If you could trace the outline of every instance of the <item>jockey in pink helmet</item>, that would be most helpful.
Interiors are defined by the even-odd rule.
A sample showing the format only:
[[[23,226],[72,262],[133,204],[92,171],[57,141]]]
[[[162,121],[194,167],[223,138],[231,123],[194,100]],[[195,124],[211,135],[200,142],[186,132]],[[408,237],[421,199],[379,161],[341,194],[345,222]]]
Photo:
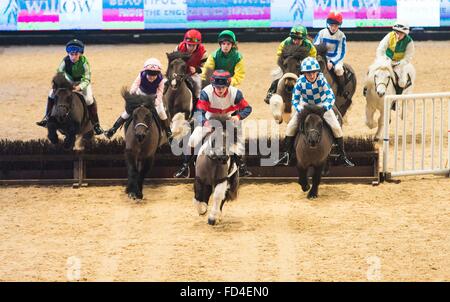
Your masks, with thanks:
[[[143,68],[137,76],[130,89],[130,94],[145,95],[156,95],[155,103],[155,107],[159,117],[160,117],[163,126],[169,139],[172,135],[170,125],[163,102],[163,98],[164,84],[166,80],[162,74],[162,64],[157,58],[151,58],[145,61]],[[112,128],[106,131],[105,135],[110,139],[114,134],[131,115],[125,110],[114,124]]]

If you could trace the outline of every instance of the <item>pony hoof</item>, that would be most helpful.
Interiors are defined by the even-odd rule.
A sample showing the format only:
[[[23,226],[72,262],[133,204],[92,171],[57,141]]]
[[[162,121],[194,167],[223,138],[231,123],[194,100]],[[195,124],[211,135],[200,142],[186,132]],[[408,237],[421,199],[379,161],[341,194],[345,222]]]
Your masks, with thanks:
[[[373,140],[374,142],[378,142],[379,140],[378,136],[377,138],[376,136]]]
[[[216,219],[210,218],[208,218],[208,224],[211,225],[215,225],[216,223]]]
[[[143,198],[143,194],[141,193],[137,193],[136,195],[136,199],[142,200]]]
[[[198,202],[196,205],[198,214],[201,216],[206,214],[207,210],[207,204],[204,202]]]
[[[310,188],[310,185],[309,184],[305,186],[302,186],[302,190],[303,192],[307,192]]]
[[[132,192],[130,192],[129,194],[128,192],[128,197],[131,199],[136,200],[137,198],[137,197],[136,193]]]
[[[310,192],[307,196],[307,198],[311,200],[314,199],[318,198],[318,194],[316,193],[312,193]]]

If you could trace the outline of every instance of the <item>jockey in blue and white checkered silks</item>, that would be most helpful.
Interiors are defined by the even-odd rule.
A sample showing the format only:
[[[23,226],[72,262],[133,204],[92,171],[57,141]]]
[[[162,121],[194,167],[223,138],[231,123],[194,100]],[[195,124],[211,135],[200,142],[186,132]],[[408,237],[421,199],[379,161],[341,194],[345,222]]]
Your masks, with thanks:
[[[286,162],[287,165],[293,151],[294,139],[297,133],[300,113],[306,105],[314,105],[322,107],[326,110],[323,117],[332,130],[334,137],[339,148],[341,161],[347,166],[355,166],[347,158],[345,153],[343,141],[343,132],[336,115],[333,110],[333,106],[335,102],[335,96],[330,86],[324,76],[320,71],[320,66],[316,59],[312,57],[307,57],[302,61],[301,68],[302,75],[299,77],[293,90],[292,103],[296,111],[288,123],[286,131],[285,143],[284,147],[286,151],[282,154],[280,160],[276,163]]]

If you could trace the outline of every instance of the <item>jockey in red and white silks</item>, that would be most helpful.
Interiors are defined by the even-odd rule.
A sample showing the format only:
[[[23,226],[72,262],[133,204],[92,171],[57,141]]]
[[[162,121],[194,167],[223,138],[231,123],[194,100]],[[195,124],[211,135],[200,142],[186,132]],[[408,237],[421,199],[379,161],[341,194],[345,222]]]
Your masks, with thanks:
[[[235,122],[236,127],[241,127],[241,121],[249,116],[252,111],[252,108],[245,99],[241,91],[235,87],[230,86],[231,80],[231,75],[228,71],[222,70],[215,70],[211,78],[211,84],[207,86],[201,91],[194,115],[198,124],[189,139],[188,145],[193,148],[199,145],[204,137],[213,130],[209,121],[211,119],[226,120],[230,120]],[[252,174],[247,169],[242,157],[245,152],[244,144],[240,135],[240,131],[238,131],[237,147],[234,151],[233,157],[239,166],[239,170],[240,176],[248,176]],[[174,176],[177,177],[182,177],[187,170],[190,163],[194,157],[193,155],[185,155],[183,165]]]

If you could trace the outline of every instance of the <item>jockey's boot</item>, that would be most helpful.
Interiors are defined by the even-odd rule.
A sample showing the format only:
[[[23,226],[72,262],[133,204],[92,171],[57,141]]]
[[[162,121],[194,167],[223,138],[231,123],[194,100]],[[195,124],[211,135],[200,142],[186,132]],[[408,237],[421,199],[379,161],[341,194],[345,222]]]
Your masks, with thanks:
[[[269,104],[270,100],[271,96],[272,98],[273,93],[275,93],[278,85],[279,79],[278,79],[274,81],[273,81],[269,89],[268,88],[267,94],[264,100],[265,103]]]
[[[341,138],[335,138],[336,143],[338,147],[338,150],[340,154],[339,156],[339,160],[347,167],[354,167],[355,165],[347,158],[346,153],[344,148],[344,144],[343,137],[339,137]]]
[[[178,169],[175,173],[173,177],[176,178],[188,178],[190,175],[190,170],[189,168],[192,162],[195,160],[196,156],[193,154],[189,155],[183,155],[183,163],[180,169]]]
[[[101,127],[99,123],[99,120],[98,115],[96,102],[94,100],[93,104],[88,106],[87,108],[89,112],[90,118],[93,125],[93,129],[96,135],[99,135],[103,133],[104,131]]]
[[[35,123],[39,126],[44,127],[48,126],[47,125],[47,123],[53,107],[54,103],[54,98],[48,97],[47,102],[46,108],[46,112],[44,118],[40,121]]]
[[[169,145],[172,141],[172,133],[170,127],[170,122],[168,118],[166,119],[161,121],[162,123],[162,125],[166,133]]]
[[[119,117],[114,124],[113,127],[104,132],[105,136],[109,139],[111,139],[111,138],[116,132],[124,123],[125,121],[127,121],[120,116]]]
[[[239,176],[242,177],[248,177],[254,175],[248,169],[244,159],[243,156],[237,154],[233,154],[233,158],[237,164],[239,168]]]
[[[283,146],[284,152],[280,154],[280,159],[274,163],[276,164],[274,165],[278,165],[282,164],[288,166],[291,161],[292,155],[294,151],[294,146],[295,136],[285,136],[285,138]]]
[[[344,92],[345,84],[345,79],[344,75],[339,76],[337,75],[336,74],[337,84],[337,95],[339,96],[343,96]]]

